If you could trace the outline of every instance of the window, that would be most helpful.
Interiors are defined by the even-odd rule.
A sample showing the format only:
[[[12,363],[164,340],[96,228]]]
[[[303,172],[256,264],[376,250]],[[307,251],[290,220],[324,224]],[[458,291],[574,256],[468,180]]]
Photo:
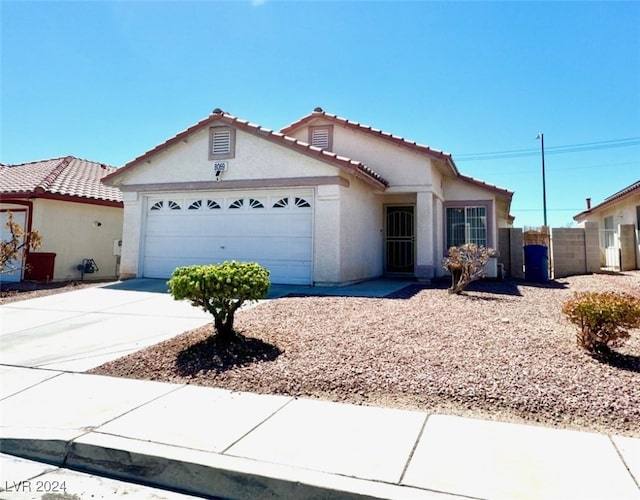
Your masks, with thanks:
[[[295,206],[299,208],[310,208],[310,205],[305,199],[297,197],[295,199]]]
[[[604,217],[604,230],[603,234],[604,238],[604,246],[607,248],[615,247],[615,235],[616,231],[614,227],[614,220],[613,216]]]
[[[155,202],[151,207],[150,210],[154,211],[156,210],[160,210],[163,208],[164,204],[164,202],[162,201],[157,201],[159,202]]]
[[[327,126],[323,126],[309,127],[309,143],[313,146],[318,147],[322,149],[332,150],[332,145],[333,127],[329,125]]]
[[[220,204],[213,200],[207,200],[207,207],[210,209],[221,209],[221,208]]]
[[[472,207],[452,207],[446,209],[446,234],[447,248],[454,246],[459,246],[466,243],[473,243],[480,246],[488,247],[487,236],[487,208],[484,206],[476,206]]]
[[[202,200],[198,200],[193,202],[189,205],[188,210],[197,210],[201,208],[202,206]]]
[[[640,231],[640,206],[636,206],[636,222],[637,230]]]
[[[229,205],[229,208],[232,209],[238,209],[243,207],[244,205],[244,200],[242,199],[237,199]]]
[[[273,204],[273,208],[283,208],[287,207],[289,202],[287,197],[286,197],[279,200]]]
[[[209,160],[227,159],[235,157],[235,129],[228,127],[212,127],[210,130]]]
[[[180,205],[176,202],[171,200],[168,201],[168,206],[169,210],[179,210],[181,209]]]
[[[264,207],[263,203],[258,200],[252,198],[252,199],[249,200],[249,206],[252,208],[264,208]]]

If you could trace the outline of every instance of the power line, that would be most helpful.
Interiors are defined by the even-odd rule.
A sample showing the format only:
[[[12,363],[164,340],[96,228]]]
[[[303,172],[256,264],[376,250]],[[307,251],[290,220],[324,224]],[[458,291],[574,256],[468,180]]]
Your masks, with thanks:
[[[609,140],[560,146],[550,147],[545,148],[545,154],[563,154],[597,150],[636,146],[640,145],[640,137],[632,137],[630,138]],[[455,160],[464,161],[475,161],[505,159],[520,157],[540,155],[540,151],[537,147],[528,149],[474,153],[455,155]]]
[[[585,165],[565,167],[553,167],[553,174],[561,171],[576,170],[586,170],[607,167],[611,167],[629,165],[640,165],[640,161],[630,161],[626,162],[620,162],[592,165]],[[538,172],[539,168],[537,167],[533,167],[522,170],[504,170],[488,172],[483,171],[482,176],[497,175],[530,175],[531,173]]]

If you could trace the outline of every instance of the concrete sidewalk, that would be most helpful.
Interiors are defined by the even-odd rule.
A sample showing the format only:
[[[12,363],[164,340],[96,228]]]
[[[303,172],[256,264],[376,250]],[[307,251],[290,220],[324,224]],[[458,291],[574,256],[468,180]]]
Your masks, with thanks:
[[[2,365],[0,452],[56,465],[207,497],[240,498],[359,498],[436,499],[469,497],[497,499],[558,498],[640,499],[640,439],[555,429],[375,407],[357,406],[279,396],[236,393],[225,390]],[[3,470],[0,486],[19,479],[6,476]]]

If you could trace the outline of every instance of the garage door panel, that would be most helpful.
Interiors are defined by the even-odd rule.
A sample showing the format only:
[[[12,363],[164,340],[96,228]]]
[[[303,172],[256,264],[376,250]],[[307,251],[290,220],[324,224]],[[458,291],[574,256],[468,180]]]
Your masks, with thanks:
[[[312,211],[309,202],[304,206],[296,206],[293,201],[303,196],[305,200],[313,200],[311,193],[283,193],[267,194],[257,193],[220,196],[216,194],[186,197],[177,194],[167,195],[163,200],[157,199],[150,200],[148,206],[159,206],[159,201],[165,201],[157,208],[147,212],[142,260],[143,276],[158,278],[168,278],[176,267],[197,264],[216,264],[226,260],[249,261],[257,262],[269,269],[272,283],[310,284],[312,280]],[[289,202],[286,207],[275,207],[275,203],[288,198]],[[264,206],[257,208],[251,206],[250,199],[259,200]],[[240,208],[229,208],[235,201],[244,199]],[[216,200],[218,208],[211,209],[208,199]],[[179,205],[181,210],[168,210],[172,205],[169,200]],[[201,203],[194,204],[196,199],[203,199]],[[186,209],[195,205],[198,209]]]

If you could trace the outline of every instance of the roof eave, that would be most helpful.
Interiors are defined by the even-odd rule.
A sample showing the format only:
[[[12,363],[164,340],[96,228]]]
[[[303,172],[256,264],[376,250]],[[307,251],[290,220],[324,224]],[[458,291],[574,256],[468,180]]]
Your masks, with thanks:
[[[101,179],[107,185],[117,185],[118,180],[128,171],[143,162],[148,160],[157,153],[170,147],[188,136],[217,121],[221,121],[240,130],[259,136],[278,144],[290,148],[338,167],[347,172],[352,173],[366,182],[379,189],[385,190],[388,182],[363,164],[349,159],[340,157],[334,153],[314,147],[304,142],[288,136],[282,133],[261,127],[218,110],[216,110],[206,118],[153,148],[142,155],[129,162],[111,174]]]
[[[640,183],[636,183],[631,185],[633,188],[627,190],[623,190],[616,195],[608,198],[603,202],[577,214],[572,218],[577,222],[581,222],[589,216],[606,209],[617,203],[640,193]],[[636,187],[635,184],[639,184]]]

